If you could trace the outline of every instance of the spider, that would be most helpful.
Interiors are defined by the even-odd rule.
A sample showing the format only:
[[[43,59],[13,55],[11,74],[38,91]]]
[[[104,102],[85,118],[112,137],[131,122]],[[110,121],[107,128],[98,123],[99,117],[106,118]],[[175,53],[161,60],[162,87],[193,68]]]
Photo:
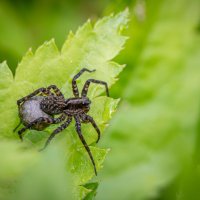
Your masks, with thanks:
[[[100,130],[92,117],[87,114],[90,109],[91,102],[87,96],[87,94],[90,83],[100,84],[105,86],[107,96],[109,96],[108,86],[106,82],[98,80],[93,79],[89,79],[85,82],[80,96],[76,81],[84,72],[93,72],[96,70],[90,70],[86,68],[82,68],[80,72],[75,75],[72,80],[72,89],[74,97],[65,99],[62,93],[56,85],[51,85],[46,88],[40,88],[36,90],[32,93],[18,100],[17,103],[19,111],[19,115],[24,127],[17,132],[21,140],[23,140],[22,134],[28,129],[43,130],[48,126],[52,124],[57,124],[63,122],[60,126],[53,131],[47,140],[44,146],[40,151],[45,149],[54,137],[59,133],[68,127],[74,117],[76,131],[80,139],[88,154],[93,166],[95,174],[97,174],[96,166],[91,152],[89,147],[86,142],[82,134],[81,127],[81,123],[91,123],[97,133],[98,137],[96,143],[100,140]],[[59,117],[55,118],[54,115],[59,115]]]

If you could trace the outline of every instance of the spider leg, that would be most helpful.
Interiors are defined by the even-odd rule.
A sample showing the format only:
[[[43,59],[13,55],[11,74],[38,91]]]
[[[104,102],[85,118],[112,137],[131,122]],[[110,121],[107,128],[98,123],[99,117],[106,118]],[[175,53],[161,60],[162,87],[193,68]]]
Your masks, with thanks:
[[[48,124],[52,124],[54,121],[54,119],[52,119],[40,117],[40,118],[37,119],[27,125],[18,131],[19,138],[23,141],[22,133],[25,132],[25,131],[38,123],[45,122]]]
[[[81,129],[81,123],[79,117],[80,116],[74,116],[76,122],[75,127],[76,125],[76,130],[80,139],[86,150],[90,158],[94,168],[95,175],[97,175],[97,172],[95,163],[91,152],[89,147],[86,142],[82,134]]]
[[[86,97],[87,95],[88,90],[90,83],[94,83],[104,85],[105,87],[107,96],[109,96],[109,92],[107,83],[103,81],[92,79],[88,79],[85,83],[84,87],[83,87],[81,95],[82,97]]]
[[[18,132],[19,137],[23,142],[23,138],[22,136],[23,132],[24,132],[28,129],[32,127],[37,124],[42,123],[40,122],[44,122],[48,124],[55,124],[59,123],[65,119],[66,118],[64,114],[59,117],[54,119],[55,118],[47,118],[41,117],[35,120],[24,127],[20,130]]]
[[[42,94],[49,95],[53,95],[53,93],[51,93],[49,89],[42,87],[44,88],[40,88],[36,90],[30,94],[18,100],[17,99],[17,104],[19,108],[20,104],[24,102],[37,95],[41,93]]]
[[[52,124],[57,124],[65,120],[66,118],[66,116],[67,115],[63,114],[61,115],[57,118],[53,118],[53,120]]]
[[[82,121],[87,123],[90,122],[96,131],[98,135],[98,137],[96,142],[97,144],[100,139],[100,135],[101,137],[100,133],[101,135],[100,130],[97,125],[93,118],[90,116],[85,114],[81,116],[81,119],[84,120]]]
[[[85,72],[88,71],[86,72],[91,72],[89,73],[96,71],[94,70],[90,70],[86,68],[82,68],[84,69],[81,69],[79,73],[74,76],[72,80],[72,85],[73,93],[75,97],[79,97],[79,93],[77,85],[76,80],[77,79]]]
[[[40,151],[44,150],[49,144],[51,141],[56,135],[56,134],[60,133],[60,132],[68,127],[72,120],[72,119],[73,118],[69,117],[66,122],[61,125],[61,126],[54,130],[52,134],[50,135],[45,144],[43,148],[38,151]]]
[[[22,123],[21,120],[18,125],[13,129],[13,132],[15,132],[19,127]]]
[[[47,87],[47,90],[50,91],[52,89],[56,95],[57,96],[63,97],[64,99],[64,96],[60,90],[56,85],[51,85]]]
[[[17,104],[19,108],[20,104],[39,94],[42,93],[40,94],[49,95],[53,95],[51,96],[55,95],[49,90],[53,89],[53,90],[57,96],[60,96],[64,98],[63,94],[61,92],[57,87],[58,86],[52,85],[51,85],[46,88],[43,87],[36,90],[32,93],[18,100],[17,99]]]

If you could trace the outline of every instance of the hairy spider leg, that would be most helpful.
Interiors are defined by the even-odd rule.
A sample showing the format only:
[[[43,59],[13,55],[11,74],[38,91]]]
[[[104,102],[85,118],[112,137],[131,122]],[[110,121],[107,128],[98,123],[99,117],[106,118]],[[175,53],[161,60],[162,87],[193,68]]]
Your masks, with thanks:
[[[56,96],[63,97],[64,100],[64,96],[60,90],[56,85],[51,85],[47,87],[47,90],[50,91],[52,89],[56,95]]]
[[[46,90],[46,88],[40,88],[36,90],[32,93],[18,100],[17,101],[18,108],[20,105],[20,104],[24,102],[37,95],[40,93],[41,93],[45,94]]]
[[[64,114],[59,117],[55,119],[53,118],[50,119],[48,118],[41,117],[35,120],[29,124],[28,124],[20,130],[18,132],[19,137],[23,142],[23,138],[22,135],[24,131],[25,133],[25,131],[33,126],[42,122],[44,122],[48,124],[55,124],[59,123],[65,119],[66,118]]]
[[[49,144],[54,137],[63,130],[67,128],[71,122],[72,121],[72,117],[68,117],[67,121],[62,124],[61,126],[54,130],[52,134],[50,135],[45,144],[43,148],[38,151],[43,151]]]
[[[13,130],[14,133],[19,127],[22,123],[20,119],[20,121],[19,123]]]
[[[73,93],[75,97],[79,97],[79,93],[76,81],[84,72],[91,72],[89,73],[96,71],[94,68],[94,70],[90,70],[86,68],[82,68],[84,69],[81,69],[79,73],[74,76],[72,80],[72,85]]]
[[[40,88],[36,90],[32,93],[18,100],[17,99],[17,104],[19,108],[20,104],[39,94],[42,93],[40,94],[49,95],[55,95],[49,90],[53,89],[53,90],[57,96],[60,96],[64,98],[63,94],[61,92],[57,87],[58,86],[52,85],[51,85],[46,88]]]
[[[97,125],[93,118],[90,116],[85,114],[81,116],[80,116],[83,122],[87,123],[90,122],[96,131],[98,135],[98,137],[96,142],[97,144],[100,139],[100,135],[101,136],[100,130]]]
[[[79,118],[80,117],[75,115],[74,117],[76,122],[75,124],[76,130],[80,139],[86,150],[87,151],[93,165],[95,174],[97,177],[97,172],[95,163],[91,152],[89,147],[86,142],[82,134],[81,129],[81,123]]]
[[[92,79],[88,79],[85,83],[83,88],[82,91],[81,95],[82,97],[86,97],[87,95],[88,90],[90,83],[94,83],[104,85],[106,89],[106,93],[108,97],[109,96],[109,92],[107,83],[103,81]]]

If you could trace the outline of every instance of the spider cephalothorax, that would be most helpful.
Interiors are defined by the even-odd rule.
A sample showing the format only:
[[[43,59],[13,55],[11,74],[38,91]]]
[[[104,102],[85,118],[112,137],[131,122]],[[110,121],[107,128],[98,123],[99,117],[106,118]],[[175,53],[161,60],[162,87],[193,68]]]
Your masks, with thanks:
[[[106,82],[98,80],[92,79],[88,79],[85,83],[82,90],[81,95],[79,95],[78,86],[77,88],[76,80],[84,71],[92,72],[96,70],[90,70],[83,68],[79,73],[75,75],[72,81],[72,87],[73,93],[75,97],[65,99],[63,95],[59,89],[55,85],[51,85],[46,88],[40,88],[35,91],[27,96],[22,98],[17,101],[17,103],[19,110],[19,115],[21,120],[25,127],[18,131],[19,136],[21,140],[23,139],[22,134],[24,131],[31,128],[37,130],[42,130],[51,124],[57,124],[63,122],[61,126],[54,130],[47,140],[42,150],[46,148],[54,136],[69,126],[73,118],[75,119],[75,124],[76,130],[81,141],[85,148],[88,153],[94,167],[95,174],[97,174],[96,167],[94,160],[89,147],[86,142],[82,134],[81,129],[81,123],[91,123],[95,129],[98,135],[97,142],[99,141],[100,137],[100,130],[91,116],[87,115],[87,113],[90,109],[91,102],[87,96],[87,92],[90,84],[91,83],[101,84],[105,86],[107,96],[109,96],[108,87]],[[54,118],[56,114],[58,117]]]

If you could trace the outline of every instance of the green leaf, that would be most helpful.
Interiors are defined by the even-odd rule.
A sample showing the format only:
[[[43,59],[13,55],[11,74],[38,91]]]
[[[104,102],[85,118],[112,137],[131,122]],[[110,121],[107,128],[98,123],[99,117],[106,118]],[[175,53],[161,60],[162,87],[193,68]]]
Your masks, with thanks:
[[[84,185],[85,187],[86,188],[90,190],[91,192],[83,199],[86,200],[93,200],[96,195],[98,186],[98,183],[96,182],[94,183],[89,183]]]
[[[16,101],[13,99],[17,97],[16,96],[13,91],[13,76],[5,61],[1,64],[0,65],[0,119],[2,123],[1,122],[0,138],[3,136],[13,136],[12,129],[17,120],[16,117],[17,112],[16,107]]]
[[[123,85],[122,96],[124,100],[117,114],[113,120],[107,132],[108,139],[103,142],[111,147],[111,151],[105,163],[105,169],[101,178],[103,183],[99,185],[97,199],[130,199],[138,200],[149,199],[159,199],[160,191],[169,184],[191,159],[194,149],[199,113],[200,91],[200,36],[196,29],[199,22],[199,1],[190,2],[186,0],[166,1],[161,1],[157,11],[154,8],[158,1],[152,1],[142,6],[146,15],[145,28],[141,22],[142,31],[148,31],[143,36],[142,44],[139,49],[140,53],[137,57],[129,57],[129,74],[126,78],[126,82],[120,81],[119,85]],[[136,43],[133,38],[131,42],[129,52],[133,52],[137,50]],[[149,12],[156,12],[155,18],[149,21]],[[134,27],[129,30],[130,36],[135,34]],[[135,16],[132,20],[138,20]]]
[[[66,98],[72,97],[71,81],[73,76],[83,68],[96,69],[95,73],[86,73],[78,79],[79,90],[88,78],[93,78],[106,81],[109,87],[114,84],[118,75],[125,66],[111,61],[119,52],[123,47],[127,37],[121,35],[122,30],[126,27],[128,16],[128,10],[125,11],[118,14],[103,18],[94,25],[89,21],[84,24],[75,34],[70,33],[60,52],[57,47],[53,39],[45,43],[37,49],[34,54],[30,48],[19,64],[14,79],[6,63],[0,64],[0,100],[1,104],[0,111],[0,118],[1,122],[0,134],[2,138],[9,139],[17,139],[17,134],[13,132],[14,127],[18,124],[19,120],[16,101],[22,97],[27,95],[40,87],[45,87],[54,84],[61,88]],[[51,145],[61,144],[62,148],[66,149],[68,159],[67,170],[72,172],[74,185],[77,187],[86,183],[94,176],[94,170],[88,155],[78,137],[74,127],[74,123],[72,123],[69,128],[63,131],[61,135],[56,138]],[[89,89],[88,95],[92,102],[91,109],[89,113],[95,120],[103,133],[119,101],[114,99],[99,95],[106,90],[104,87],[93,84]],[[101,169],[108,150],[95,147],[95,142],[97,138],[97,134],[89,124],[83,126],[82,131],[87,142],[90,146],[92,152],[97,166],[97,170]],[[34,152],[43,144],[47,138],[46,134],[36,134],[36,131],[26,131],[25,142],[27,148],[32,148]],[[46,131],[50,134],[56,126],[50,126]],[[67,140],[69,144],[58,143],[60,137],[63,141]],[[80,194],[78,198],[84,198]]]

